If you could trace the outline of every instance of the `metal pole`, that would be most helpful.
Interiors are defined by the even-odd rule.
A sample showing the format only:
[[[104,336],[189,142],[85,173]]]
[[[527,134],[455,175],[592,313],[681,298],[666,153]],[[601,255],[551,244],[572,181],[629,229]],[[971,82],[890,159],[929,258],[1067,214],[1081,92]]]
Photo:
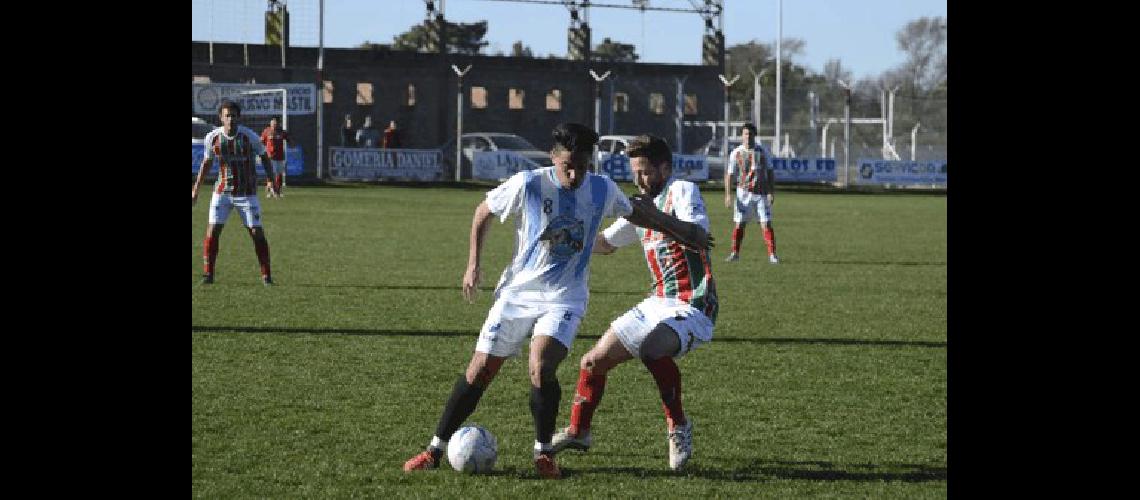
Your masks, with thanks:
[[[724,86],[724,134],[722,138],[722,143],[721,154],[724,159],[724,164],[726,170],[729,164],[728,138],[729,130],[729,91],[731,86],[741,75],[737,75],[730,80],[723,75],[718,75]]]
[[[888,156],[887,151],[888,138],[887,121],[888,121],[887,114],[887,105],[886,90],[881,88],[880,93],[880,100],[881,116],[883,119],[881,126],[882,144],[883,159],[887,159]]]
[[[845,109],[844,114],[845,118],[844,133],[845,134],[844,149],[845,158],[844,161],[844,188],[848,187],[849,167],[850,145],[850,115],[851,93],[851,89],[845,89],[846,98],[845,99]]]
[[[455,178],[457,182],[461,181],[461,160],[462,156],[461,143],[462,129],[463,107],[463,101],[462,78],[473,66],[469,64],[465,69],[461,70],[454,64],[451,67],[458,77],[457,84],[457,105],[456,142],[456,163]]]
[[[911,161],[916,161],[916,148],[917,132],[921,124],[917,121],[912,130],[911,135]]]
[[[684,153],[683,144],[683,115],[684,107],[683,83],[687,80],[688,76],[681,78],[675,78],[677,84],[675,114],[675,123],[676,135],[675,150],[679,154]]]
[[[324,91],[323,70],[324,57],[323,36],[324,0],[319,0],[319,46],[317,68],[317,82],[320,90],[317,99],[317,179],[323,179],[323,165],[324,161],[323,146],[324,127],[323,112],[324,105],[323,98]]]
[[[775,144],[776,150],[774,154],[780,157],[781,115],[782,71],[782,52],[781,48],[782,36],[782,0],[779,0],[779,26],[777,42],[777,52],[776,101],[776,128],[775,132],[776,140]]]
[[[601,82],[609,76],[612,70],[606,72],[600,76],[595,73],[591,68],[589,73],[595,82],[595,95],[594,118],[594,128],[595,132],[601,135],[601,97],[602,95]],[[593,151],[594,167],[595,173],[601,173],[601,166],[598,161],[598,148],[596,143]]]

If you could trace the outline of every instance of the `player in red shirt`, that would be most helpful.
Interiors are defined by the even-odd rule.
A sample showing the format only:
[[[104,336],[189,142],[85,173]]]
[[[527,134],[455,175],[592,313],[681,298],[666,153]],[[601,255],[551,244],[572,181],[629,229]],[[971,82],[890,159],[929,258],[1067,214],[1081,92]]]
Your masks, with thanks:
[[[196,204],[201,183],[215,160],[219,160],[219,169],[210,205],[210,213],[204,243],[204,274],[201,284],[214,284],[214,268],[219,245],[220,234],[231,210],[236,208],[253,241],[260,266],[263,283],[268,286],[273,284],[270,269],[270,253],[264,230],[261,225],[260,207],[256,191],[256,178],[255,157],[260,157],[267,174],[266,188],[269,196],[278,195],[273,180],[273,165],[256,133],[247,127],[239,125],[241,108],[236,102],[226,101],[219,107],[219,115],[223,125],[208,133],[204,140],[205,154],[192,189],[192,205]]]
[[[260,141],[265,147],[268,155],[272,161],[276,175],[274,181],[275,190],[277,191],[276,196],[280,198],[286,172],[285,157],[285,149],[284,142],[290,140],[286,131],[280,127],[278,118],[275,115],[271,120],[269,125],[261,132]]]

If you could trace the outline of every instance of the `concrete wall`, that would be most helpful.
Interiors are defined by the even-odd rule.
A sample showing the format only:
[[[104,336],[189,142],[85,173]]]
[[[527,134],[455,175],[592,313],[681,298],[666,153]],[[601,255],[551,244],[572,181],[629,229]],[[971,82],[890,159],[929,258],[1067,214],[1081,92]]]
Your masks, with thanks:
[[[444,55],[369,49],[325,49],[325,68],[320,79],[333,82],[333,102],[324,105],[324,149],[340,145],[340,130],[345,114],[351,114],[358,128],[367,114],[381,130],[393,119],[398,123],[404,148],[434,148],[454,140],[457,77],[450,66],[474,65],[464,78],[464,132],[516,132],[543,150],[551,148],[550,130],[560,122],[576,121],[593,127],[595,83],[587,71],[613,72],[603,85],[601,135],[651,133],[665,138],[675,150],[675,77],[687,77],[683,91],[697,96],[698,114],[684,116],[685,120],[721,120],[723,111],[723,90],[714,66],[612,63],[488,56]],[[280,47],[213,43],[213,65],[210,61],[208,42],[192,42],[192,75],[208,77],[214,83],[317,83],[317,48],[289,47],[282,69]],[[316,176],[317,125],[315,115],[289,116],[290,135],[304,152],[305,176]],[[688,153],[712,138],[708,127],[685,127],[683,152]],[[373,83],[373,105],[356,104],[357,82]],[[487,109],[471,108],[471,87],[484,87],[487,92]],[[615,91],[629,96],[628,112],[611,112],[609,102]],[[524,110],[508,110],[508,89],[524,90]],[[553,88],[562,92],[561,111],[546,110],[546,94]],[[649,107],[649,94],[663,94],[665,114],[653,114]],[[415,85],[415,105],[404,105],[407,85]],[[202,116],[212,123],[218,123],[217,116]]]

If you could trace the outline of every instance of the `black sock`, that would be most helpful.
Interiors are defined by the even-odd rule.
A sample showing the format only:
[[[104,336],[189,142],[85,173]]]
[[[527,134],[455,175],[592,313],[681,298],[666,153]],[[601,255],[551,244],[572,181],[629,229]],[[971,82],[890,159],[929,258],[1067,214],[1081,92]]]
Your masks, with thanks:
[[[554,432],[558,408],[560,403],[561,389],[556,379],[552,378],[548,380],[543,380],[539,388],[532,387],[530,397],[530,408],[535,423],[536,435],[536,440],[541,443],[550,443]]]
[[[483,393],[485,388],[469,384],[466,380],[465,375],[460,375],[454,386],[437,426],[435,435],[446,442],[451,436],[474,411]]]

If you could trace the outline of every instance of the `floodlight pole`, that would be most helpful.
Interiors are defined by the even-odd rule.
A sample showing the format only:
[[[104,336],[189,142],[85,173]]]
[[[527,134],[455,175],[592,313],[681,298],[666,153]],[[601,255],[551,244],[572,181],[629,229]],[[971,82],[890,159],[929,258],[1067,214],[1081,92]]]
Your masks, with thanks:
[[[465,74],[470,71],[472,65],[468,64],[462,71],[454,64],[450,66],[458,76],[457,85],[457,106],[456,151],[456,162],[455,179],[457,182],[461,181],[461,161],[462,155],[461,144],[462,128],[463,106],[463,99],[462,80]]]
[[[920,122],[916,122],[916,123],[912,130],[911,135],[911,161],[916,161],[916,147],[917,133],[920,126]]]
[[[606,71],[603,75],[599,76],[593,69],[589,69],[589,73],[595,82],[595,99],[594,128],[595,132],[600,133],[601,94],[602,96],[601,84],[610,74],[612,70]],[[596,160],[595,163],[595,173],[600,172],[600,166]],[[595,161],[598,157],[597,152],[597,145],[595,145],[594,157]]]
[[[724,159],[724,165],[727,172],[729,164],[728,140],[729,128],[729,91],[731,86],[739,79],[740,75],[736,75],[730,79],[726,78],[724,74],[717,75],[724,85],[724,134],[722,140],[722,148],[721,152]]]

